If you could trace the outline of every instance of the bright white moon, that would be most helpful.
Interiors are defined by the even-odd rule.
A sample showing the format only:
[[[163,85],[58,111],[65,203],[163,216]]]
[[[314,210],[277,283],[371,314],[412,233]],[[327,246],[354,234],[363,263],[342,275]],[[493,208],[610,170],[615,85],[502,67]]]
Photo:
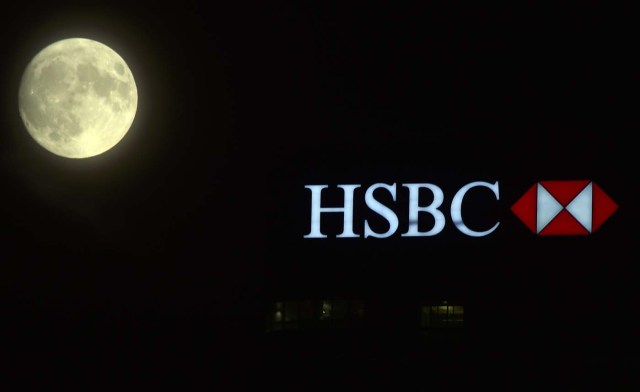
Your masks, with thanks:
[[[88,39],[72,38],[56,42],[46,47],[35,56],[27,66],[22,78],[19,91],[19,109],[21,117],[30,135],[44,148],[57,155],[69,158],[88,158],[102,153],[112,148],[125,136],[133,122],[136,113],[138,97],[136,85],[132,74],[126,63],[115,51],[101,43]]]

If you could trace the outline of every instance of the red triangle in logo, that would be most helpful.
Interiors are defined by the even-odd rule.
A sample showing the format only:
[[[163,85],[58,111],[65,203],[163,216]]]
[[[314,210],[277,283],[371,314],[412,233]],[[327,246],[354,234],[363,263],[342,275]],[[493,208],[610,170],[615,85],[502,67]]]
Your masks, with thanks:
[[[512,205],[511,210],[533,233],[536,233],[536,217],[537,211],[536,207],[537,199],[537,184],[534,184],[516,203]]]
[[[567,206],[588,184],[590,180],[573,180],[563,181],[559,180],[557,181],[542,181],[540,182],[549,193],[553,195],[563,206]]]
[[[587,229],[583,226],[566,210],[562,210],[538,235],[588,235],[589,233]]]
[[[598,185],[594,183],[593,186],[593,211],[592,232],[594,232],[617,210],[618,206]]]

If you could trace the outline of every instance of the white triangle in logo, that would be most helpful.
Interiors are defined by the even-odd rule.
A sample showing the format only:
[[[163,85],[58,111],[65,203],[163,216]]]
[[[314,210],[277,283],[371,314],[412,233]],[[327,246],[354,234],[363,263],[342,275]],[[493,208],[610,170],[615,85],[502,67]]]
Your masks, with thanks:
[[[538,182],[537,187],[537,233],[541,232],[547,224],[553,220],[564,207]]]
[[[568,212],[590,232],[592,231],[592,183],[589,183],[569,204],[566,208]]]

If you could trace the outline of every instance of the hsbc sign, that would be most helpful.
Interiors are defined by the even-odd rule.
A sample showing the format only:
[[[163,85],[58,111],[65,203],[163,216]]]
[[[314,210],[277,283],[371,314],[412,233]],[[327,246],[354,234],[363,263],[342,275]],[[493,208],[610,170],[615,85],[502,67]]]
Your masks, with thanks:
[[[447,214],[457,230],[466,236],[483,237],[491,234],[501,225],[498,220],[485,227],[480,228],[467,225],[462,207],[466,199],[476,197],[481,192],[491,195],[492,202],[497,203],[500,199],[500,189],[499,182],[474,181],[463,186],[455,192],[447,212],[444,204],[445,194],[439,186],[429,183],[412,183],[396,184],[376,183],[368,187],[364,194],[364,202],[367,208],[386,222],[386,231],[374,230],[365,218],[363,234],[354,231],[354,208],[356,190],[362,187],[358,184],[336,185],[342,194],[343,203],[339,205],[325,206],[322,200],[324,190],[330,191],[328,185],[308,185],[304,187],[311,192],[311,204],[310,231],[303,238],[328,238],[321,230],[321,222],[324,214],[342,214],[342,231],[336,234],[335,238],[388,238],[395,234],[399,227],[399,218],[391,205],[396,202],[400,187],[408,196],[408,227],[400,236],[405,237],[423,237],[434,236],[442,232],[448,221]],[[535,184],[522,195],[510,209],[533,233],[541,236],[574,235],[586,235],[594,233],[615,211],[618,206],[597,184],[588,180],[542,181]],[[425,215],[429,215],[431,226],[425,229],[420,223]],[[385,204],[380,200],[381,192],[386,192],[392,203]],[[430,193],[429,203],[421,204],[420,194]]]

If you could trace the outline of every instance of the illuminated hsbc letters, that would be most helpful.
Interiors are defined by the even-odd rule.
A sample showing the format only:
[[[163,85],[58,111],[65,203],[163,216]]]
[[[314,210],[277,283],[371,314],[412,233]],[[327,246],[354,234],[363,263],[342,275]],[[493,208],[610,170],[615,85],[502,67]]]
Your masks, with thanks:
[[[511,206],[511,210],[531,232],[539,236],[557,236],[590,235],[597,231],[608,218],[618,209],[618,205],[594,182],[589,180],[546,180],[535,183]],[[408,190],[408,229],[401,237],[424,237],[438,235],[444,228],[447,221],[443,212],[444,193],[440,187],[429,183],[410,183],[401,185]],[[322,192],[329,185],[309,185],[304,188],[311,190],[311,231],[303,238],[328,238],[321,231],[321,222],[322,214],[333,213],[343,213],[343,231],[336,238],[358,238],[362,236],[354,232],[353,226],[354,204],[354,191],[362,186],[358,184],[337,185],[343,192],[343,205],[338,207],[322,207]],[[392,201],[396,202],[397,190],[396,184],[376,183],[367,188],[364,199],[368,208],[387,221],[389,228],[384,232],[377,232],[371,228],[368,221],[364,222],[364,237],[385,238],[392,236],[398,229],[399,221],[395,211],[375,198],[374,193],[378,189],[388,192]],[[484,237],[495,231],[501,222],[496,222],[493,226],[482,231],[473,230],[466,225],[462,212],[462,204],[469,191],[475,188],[490,190],[498,201],[500,197],[498,181],[492,183],[481,181],[474,181],[465,185],[456,192],[451,202],[450,213],[452,222],[461,233],[473,237]],[[421,231],[418,225],[422,213],[429,214],[433,219],[433,225],[429,230]],[[419,196],[421,190],[429,191],[433,197],[429,205],[420,205]]]
[[[439,234],[445,226],[446,222],[445,216],[441,209],[444,199],[444,194],[441,188],[433,184],[427,183],[410,183],[401,185],[409,190],[408,216],[409,224],[407,231],[402,233],[402,237],[414,237],[433,236]],[[343,205],[338,207],[322,207],[322,191],[329,185],[308,185],[304,188],[311,190],[311,231],[303,238],[328,238],[320,230],[322,214],[331,213],[341,213],[343,217],[343,231],[335,237],[340,238],[357,238],[361,235],[354,232],[353,225],[354,191],[362,186],[358,184],[337,185],[343,192]],[[370,186],[365,193],[365,202],[368,208],[386,220],[389,226],[388,231],[380,233],[371,229],[366,219],[364,223],[364,237],[385,238],[389,237],[397,231],[399,224],[398,217],[394,211],[375,198],[374,193],[377,189],[386,190],[391,195],[392,201],[396,201],[397,188],[396,184],[377,183]],[[475,237],[482,237],[490,234],[499,226],[500,222],[496,222],[492,227],[482,231],[471,230],[464,222],[462,211],[462,203],[468,192],[475,188],[487,188],[495,195],[496,200],[499,200],[499,182],[492,183],[481,181],[476,181],[467,184],[458,190],[452,199],[450,211],[451,218],[456,228],[465,235]],[[425,231],[420,231],[418,225],[420,213],[430,214],[434,220],[433,227]],[[421,189],[429,190],[433,195],[433,199],[429,205],[419,205],[419,193]]]

